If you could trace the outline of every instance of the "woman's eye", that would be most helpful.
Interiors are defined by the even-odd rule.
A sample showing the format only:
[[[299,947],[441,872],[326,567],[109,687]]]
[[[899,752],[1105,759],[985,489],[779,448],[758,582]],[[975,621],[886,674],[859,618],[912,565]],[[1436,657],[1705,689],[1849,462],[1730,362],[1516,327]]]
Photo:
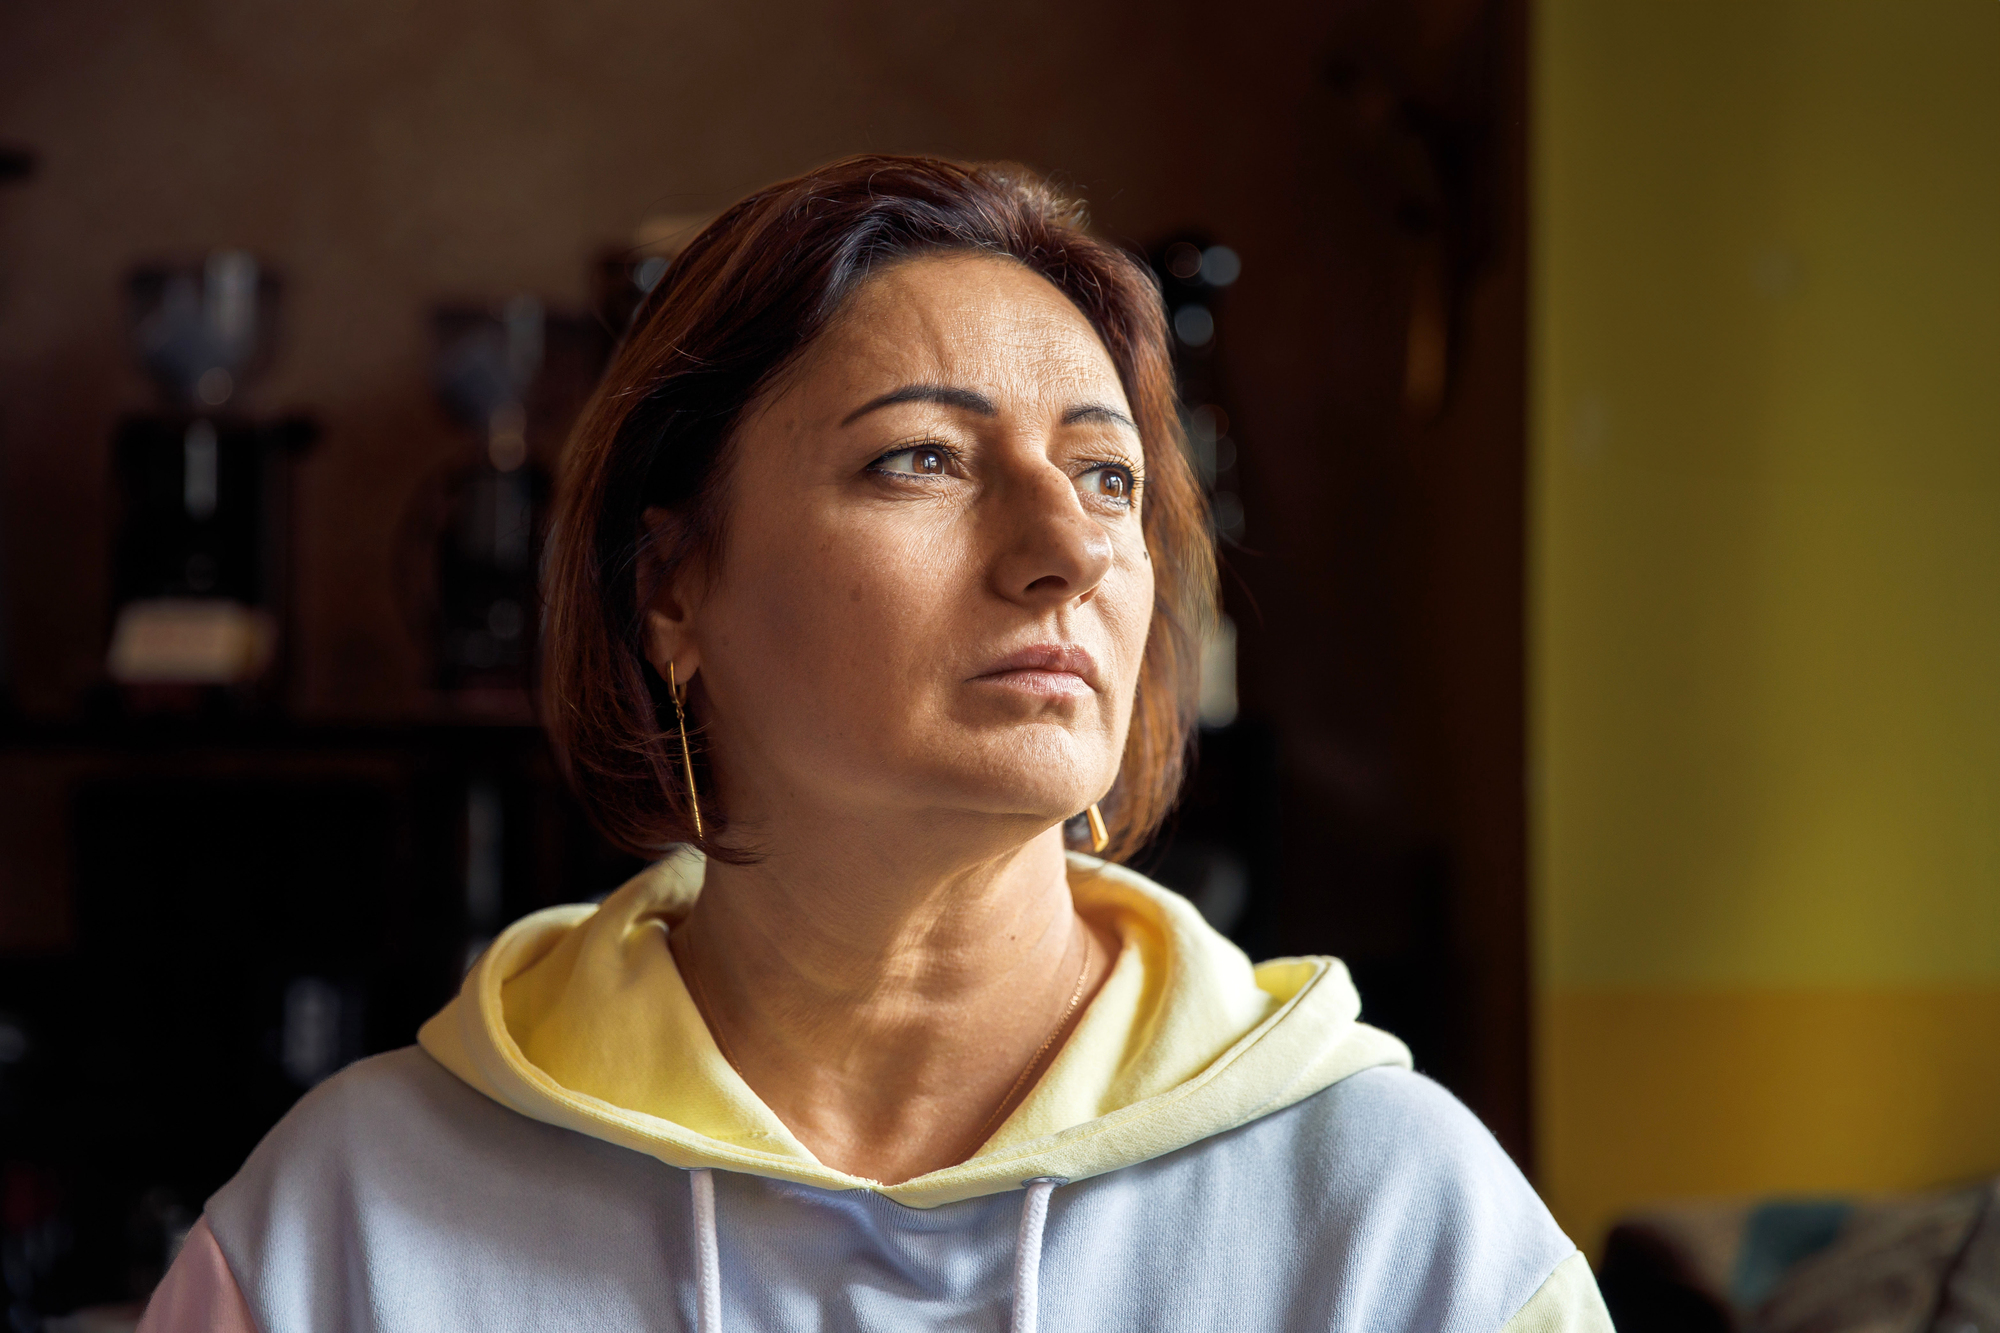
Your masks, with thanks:
[[[1086,492],[1122,503],[1129,503],[1134,490],[1134,480],[1129,470],[1118,465],[1104,465],[1092,469],[1080,479]]]
[[[928,446],[919,446],[883,456],[874,466],[877,470],[893,474],[924,476],[942,475],[948,468],[948,456],[944,449]]]

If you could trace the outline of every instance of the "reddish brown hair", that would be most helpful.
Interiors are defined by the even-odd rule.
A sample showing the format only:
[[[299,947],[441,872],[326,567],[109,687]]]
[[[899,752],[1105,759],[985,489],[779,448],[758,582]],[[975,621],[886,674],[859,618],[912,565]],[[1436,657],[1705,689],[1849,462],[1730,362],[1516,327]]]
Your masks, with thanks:
[[[643,307],[572,437],[557,505],[546,589],[544,700],[547,725],[572,783],[602,831],[621,846],[648,856],[694,838],[670,698],[645,657],[638,583],[647,507],[665,507],[678,517],[668,549],[654,552],[662,568],[719,551],[727,445],[746,409],[831,321],[855,287],[888,264],[929,253],[974,251],[1009,257],[1041,275],[1069,297],[1102,337],[1135,414],[1146,462],[1141,521],[1155,571],[1155,604],[1120,775],[1103,807],[1115,859],[1137,851],[1176,799],[1195,716],[1199,636],[1215,606],[1215,563],[1205,504],[1184,452],[1160,293],[1147,267],[1087,233],[1082,208],[1021,167],[909,157],[853,157],[757,192],[720,215],[674,259]],[[727,815],[712,798],[703,802],[704,850],[733,859],[739,854],[715,845]]]

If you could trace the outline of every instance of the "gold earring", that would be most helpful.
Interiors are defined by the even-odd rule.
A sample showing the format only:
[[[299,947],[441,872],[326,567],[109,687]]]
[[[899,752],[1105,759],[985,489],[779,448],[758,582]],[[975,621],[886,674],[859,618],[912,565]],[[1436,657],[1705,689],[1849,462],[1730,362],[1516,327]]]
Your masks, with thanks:
[[[675,707],[686,785],[693,818],[694,829],[698,841],[704,836],[703,824],[700,812],[680,690],[674,664],[670,658],[669,665],[669,679],[670,693]],[[1101,828],[1101,824],[1093,820],[1093,829]]]
[[[1110,838],[1097,802],[1093,802],[1086,811],[1091,837],[1093,854],[1101,854],[1108,845]]]

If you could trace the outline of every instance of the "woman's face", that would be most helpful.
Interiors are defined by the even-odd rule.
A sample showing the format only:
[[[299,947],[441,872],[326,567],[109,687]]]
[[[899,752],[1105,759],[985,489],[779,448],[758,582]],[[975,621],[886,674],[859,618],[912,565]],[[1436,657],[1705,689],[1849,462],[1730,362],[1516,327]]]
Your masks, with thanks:
[[[869,280],[778,389],[753,409],[735,439],[720,565],[707,580],[690,570],[651,602],[652,660],[698,682],[707,748],[731,820],[754,836],[789,810],[892,823],[1000,817],[1014,834],[1029,835],[1101,798],[1117,775],[1153,606],[1153,577],[1140,525],[1144,486],[1141,444],[1114,365],[1086,318],[1049,282],[1008,259],[956,255],[909,260]]]

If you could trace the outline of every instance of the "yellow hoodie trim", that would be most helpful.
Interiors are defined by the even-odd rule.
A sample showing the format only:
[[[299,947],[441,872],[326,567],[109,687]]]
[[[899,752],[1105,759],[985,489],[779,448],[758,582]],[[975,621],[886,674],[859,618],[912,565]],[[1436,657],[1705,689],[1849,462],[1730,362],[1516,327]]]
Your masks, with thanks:
[[[680,979],[665,937],[698,896],[705,866],[700,857],[684,853],[644,872],[599,905],[560,906],[531,915],[506,930],[474,965],[457,997],[419,1031],[421,1047],[465,1082],[521,1114],[647,1154],[671,1166],[720,1168],[831,1189],[871,1189],[908,1206],[928,1207],[1010,1190],[1035,1177],[1085,1178],[1155,1158],[1285,1108],[1363,1068],[1411,1063],[1402,1042],[1358,1021],[1359,1000],[1342,964],[1331,958],[1280,959],[1255,967],[1181,897],[1124,868],[1072,853],[1068,875],[1078,911],[1120,942],[1113,969],[1060,1054],[1026,1100],[971,1159],[891,1186],[828,1168],[808,1151],[724,1060]]]

